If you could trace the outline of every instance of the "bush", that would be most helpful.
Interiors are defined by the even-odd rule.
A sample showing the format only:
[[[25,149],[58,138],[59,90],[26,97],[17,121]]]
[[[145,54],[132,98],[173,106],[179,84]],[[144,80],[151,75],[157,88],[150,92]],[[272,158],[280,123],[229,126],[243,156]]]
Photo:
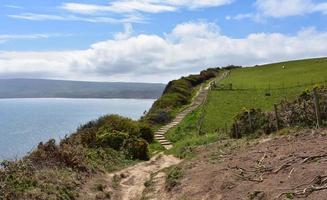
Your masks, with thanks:
[[[128,137],[128,133],[125,133],[116,131],[110,132],[105,132],[108,130],[104,130],[99,132],[97,138],[98,142],[97,142],[99,147],[105,147],[103,148],[109,147],[119,151],[122,148],[125,141]]]
[[[87,128],[82,130],[79,132],[77,133],[79,134],[81,139],[80,138],[80,142],[83,146],[90,147],[95,147],[96,145],[96,138],[97,140],[96,136],[97,132],[98,129],[94,127],[90,127],[92,128]]]
[[[164,124],[170,122],[169,115],[171,116],[174,111],[179,108],[190,103],[191,101],[193,91],[196,86],[200,84],[205,82],[205,81],[217,76],[220,70],[219,68],[210,68],[203,71],[199,74],[195,75],[191,75],[187,77],[183,77],[177,80],[174,80],[168,83],[164,91],[162,96],[154,103],[148,114],[142,119],[146,120],[152,124]],[[167,114],[161,111],[163,110],[169,114]]]
[[[241,113],[235,117],[237,124],[234,124],[232,128],[231,133],[232,138],[241,138],[241,137],[255,133],[260,128],[264,129],[267,134],[272,132],[272,129],[270,132],[270,128],[271,128],[275,130],[277,128],[273,127],[268,128],[264,126],[268,126],[269,122],[267,115],[259,109],[251,109]],[[249,114],[251,117],[251,127],[250,125],[249,118]]]
[[[154,141],[154,132],[148,125],[142,124],[140,127],[140,137],[145,140],[149,143],[153,143]]]
[[[229,65],[225,67],[222,68],[226,70],[231,70],[235,69],[242,68],[242,66],[233,65]]]
[[[170,191],[175,187],[180,184],[180,179],[183,175],[182,170],[180,167],[178,167],[175,166],[170,168],[167,174],[166,181],[166,188],[169,192]]]
[[[108,170],[109,171],[116,170],[132,162],[131,159],[149,160],[148,144],[147,141],[153,141],[153,132],[147,125],[116,115],[109,115],[88,123],[78,129],[76,133],[64,138],[59,145],[52,139],[45,143],[40,142],[36,149],[19,161],[11,162],[3,162],[0,168],[0,199],[76,199],[78,194],[78,189],[85,180],[91,173]]]
[[[109,116],[105,116],[99,119],[99,121],[101,125],[99,129],[100,132],[106,132],[106,133],[118,131],[119,132],[129,133],[127,134],[136,136],[139,134],[139,130],[138,123],[134,121],[131,119],[119,116],[120,115],[107,115]]]
[[[149,121],[150,121],[155,124],[165,124],[171,121],[173,118],[172,114],[168,111],[162,110],[164,109],[160,109],[148,115],[148,117]]]
[[[37,183],[34,177],[34,170],[29,163],[28,163],[24,161],[13,162],[7,161],[5,161],[1,163],[0,168],[0,199],[18,199],[25,191],[30,190],[36,187]]]
[[[279,128],[296,127],[307,127],[312,128],[316,126],[317,121],[314,109],[314,104],[313,99],[312,92],[306,90],[294,101],[290,102],[286,101],[282,101],[278,106]],[[269,134],[277,130],[277,124],[275,114],[274,112],[267,112],[265,113],[258,109],[252,109],[238,115],[235,119],[237,123],[234,123],[231,132],[231,136],[235,138],[239,138],[243,136],[248,135],[255,132],[261,132],[267,134]],[[327,121],[327,89],[323,87],[317,90],[320,101],[320,105],[321,117],[323,121]],[[252,130],[249,124],[248,112],[252,113],[251,114],[252,122]]]
[[[42,166],[49,166],[56,165],[58,161],[59,154],[58,147],[55,143],[55,141],[56,140],[52,139],[50,140],[44,144],[42,142],[38,144],[37,148],[33,151],[32,150],[31,154],[25,158],[29,160],[37,166],[41,165]]]
[[[150,157],[148,149],[148,144],[144,139],[130,138],[125,142],[124,148],[126,156],[131,159],[148,160],[150,159]]]
[[[204,83],[205,78],[203,76],[199,75],[191,75],[187,77],[184,77],[185,80],[191,83],[193,87],[198,85],[202,83],[203,81]]]
[[[58,150],[58,155],[59,153],[58,159],[57,157],[59,163],[63,164],[65,166],[77,171],[82,171],[86,172],[89,170],[87,165],[86,162],[85,149],[80,145],[74,146],[76,145],[66,144],[61,144],[59,149]]]

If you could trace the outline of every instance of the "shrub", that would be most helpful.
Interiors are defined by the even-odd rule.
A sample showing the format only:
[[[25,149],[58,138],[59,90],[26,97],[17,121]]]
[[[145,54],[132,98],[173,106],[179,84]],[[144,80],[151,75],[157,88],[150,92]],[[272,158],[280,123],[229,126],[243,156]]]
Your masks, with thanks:
[[[24,161],[13,162],[7,161],[5,161],[1,163],[0,168],[0,199],[18,199],[25,191],[30,190],[36,187],[37,183],[34,177],[34,170],[29,163],[28,163]]]
[[[88,171],[88,168],[85,161],[86,161],[85,150],[81,145],[77,145],[77,146],[69,144],[61,144],[59,149],[58,150],[58,155],[59,153],[58,159],[57,157],[59,163],[63,164],[65,166],[70,168],[74,170],[80,171],[84,171],[84,172]]]
[[[185,96],[188,96],[190,93],[189,88],[191,88],[192,84],[184,78],[180,78],[182,79],[172,81],[168,83],[168,84],[163,93],[163,94],[172,93],[177,93],[181,94]]]
[[[154,141],[154,132],[150,127],[150,126],[143,124],[141,125],[140,126],[140,137],[145,140],[149,143],[153,143]]]
[[[296,127],[296,126],[303,127],[307,127],[312,128],[316,126],[317,121],[315,112],[313,99],[312,92],[306,90],[294,101],[290,102],[286,101],[282,101],[278,106],[279,128]],[[248,135],[255,132],[261,132],[267,134],[269,134],[277,130],[277,124],[275,114],[274,112],[267,112],[265,113],[258,109],[252,109],[238,115],[235,119],[237,123],[234,123],[231,132],[231,136],[235,138],[239,138],[243,136]],[[320,105],[321,117],[323,121],[327,121],[327,89],[323,87],[317,90],[320,101]],[[249,124],[249,118],[248,112],[250,112],[252,120],[252,130]]]
[[[29,155],[25,158],[29,160],[37,166],[49,166],[54,165],[57,163],[59,154],[58,147],[55,143],[55,141],[56,140],[52,139],[50,140],[44,144],[42,142],[38,144],[37,148]]]
[[[149,121],[155,124],[164,124],[170,122],[173,118],[172,114],[170,112],[163,109],[158,109],[160,110],[157,110],[148,115],[148,117]]]
[[[120,132],[119,131],[107,132],[107,130],[105,130],[99,132],[97,138],[98,142],[98,146],[103,147],[109,147],[119,151],[122,148],[125,141],[128,137],[128,133]]]
[[[164,91],[162,96],[155,102],[150,110],[147,114],[143,119],[146,120],[152,124],[164,124],[170,122],[169,116],[171,116],[174,111],[179,108],[190,103],[193,91],[196,86],[204,82],[209,79],[214,77],[218,75],[220,68],[210,68],[202,71],[200,74],[195,75],[191,75],[187,77],[183,77],[177,80],[174,80],[168,83]],[[166,110],[164,111],[170,114],[168,115],[161,110]],[[162,115],[165,114],[165,117]]]
[[[225,67],[222,68],[226,70],[231,70],[235,69],[242,68],[242,66],[233,65],[229,65]]]
[[[125,142],[124,148],[126,156],[131,159],[148,160],[149,160],[150,157],[148,149],[148,144],[144,139],[130,138]]]
[[[187,81],[190,82],[193,87],[198,85],[202,83],[205,79],[203,76],[199,75],[190,75],[190,76],[183,78]]]
[[[183,175],[182,171],[183,170],[179,167],[174,166],[170,168],[167,174],[166,181],[166,189],[169,191],[173,189],[175,187],[180,184],[180,179],[182,176]]]
[[[138,123],[128,118],[122,117],[118,115],[108,115],[110,116],[105,116],[99,119],[100,124],[102,124],[99,129],[100,133],[103,132],[109,133],[110,132],[116,132],[114,131],[129,133],[127,134],[136,136],[139,134],[139,130]]]
[[[255,133],[259,128],[265,129],[265,133],[269,133],[273,131],[269,129],[272,128],[275,130],[277,129],[274,127],[267,128],[269,120],[266,114],[259,109],[251,109],[241,113],[235,117],[237,124],[234,124],[231,131],[231,136],[234,138],[240,138],[243,136],[249,135]],[[250,125],[249,118],[249,114],[251,117],[251,127]]]
[[[77,133],[80,134],[81,139],[80,140],[80,141],[83,146],[90,147],[95,147],[96,145],[96,134],[98,129],[94,127],[90,127],[92,128],[87,128],[82,130],[79,132]]]

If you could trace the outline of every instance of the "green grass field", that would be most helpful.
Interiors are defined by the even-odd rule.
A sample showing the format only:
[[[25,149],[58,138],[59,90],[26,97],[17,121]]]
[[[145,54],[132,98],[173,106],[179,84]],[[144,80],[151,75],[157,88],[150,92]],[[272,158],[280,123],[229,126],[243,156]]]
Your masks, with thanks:
[[[234,88],[239,89],[247,89],[251,88],[258,89],[281,88],[287,88],[302,85],[311,85],[315,83],[322,83],[327,81],[327,58],[320,58],[316,59],[311,59],[295,61],[291,61],[271,64],[254,67],[243,68],[241,69],[233,70],[231,76],[224,80],[223,83],[232,83]],[[282,69],[284,65],[285,69]]]
[[[186,117],[182,123],[173,129],[167,134],[167,138],[174,142],[174,147],[170,152],[178,156],[183,157],[188,155],[192,147],[213,142],[223,138],[227,138],[226,131],[226,127],[229,130],[235,116],[244,109],[257,108],[267,111],[272,109],[274,103],[278,103],[282,100],[286,99],[291,100],[301,94],[304,90],[312,88],[315,84],[327,84],[327,58],[320,58],[318,59],[313,59],[296,61],[292,61],[255,67],[238,69],[232,71],[229,77],[222,81],[222,84],[233,84],[233,90],[214,90],[209,93],[206,104]],[[203,135],[198,134],[203,133]]]

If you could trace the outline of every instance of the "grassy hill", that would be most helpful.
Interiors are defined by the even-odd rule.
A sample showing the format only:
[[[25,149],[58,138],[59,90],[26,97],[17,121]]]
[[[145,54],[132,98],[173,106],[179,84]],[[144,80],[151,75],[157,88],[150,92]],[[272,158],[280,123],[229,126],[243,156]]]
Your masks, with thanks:
[[[327,79],[327,58],[320,58],[316,59],[312,59],[292,61],[270,64],[252,67],[233,70],[232,75],[227,78],[223,83],[232,83],[235,89],[269,89],[269,86],[271,89],[284,88],[311,85],[315,83],[324,83]]]
[[[156,101],[150,111],[142,120],[136,121],[114,115],[102,117],[81,127],[73,134],[65,138],[58,145],[53,139],[45,143],[40,143],[37,148],[21,160],[15,161],[5,161],[0,164],[0,199],[41,199],[77,199],[79,188],[91,177],[102,172],[110,172],[130,164],[135,163],[139,160],[146,160],[150,158],[149,144],[153,142],[153,129],[168,122],[180,110],[190,102],[200,85],[212,80],[221,78],[225,69],[215,68],[202,71],[200,75],[192,75],[170,82],[167,86],[161,98]],[[188,157],[193,155],[195,147],[215,142],[221,139],[229,139],[229,131],[236,117],[245,110],[256,108],[265,111],[272,110],[274,104],[286,99],[290,100],[295,99],[306,90],[319,85],[327,85],[327,58],[314,59],[279,63],[249,68],[233,69],[227,78],[221,82],[216,84],[210,92],[204,104],[186,116],[182,123],[171,129],[166,136],[175,146],[168,152],[180,157]],[[297,109],[304,110],[300,107],[305,104],[310,106],[311,125],[315,123],[315,117],[312,110],[312,93],[303,93],[302,100],[297,103]],[[173,169],[168,176],[172,178],[171,183],[176,186],[179,172]],[[321,103],[326,105],[327,100],[326,89],[322,88],[320,92],[325,99]],[[327,119],[327,107],[324,106],[324,119]],[[292,112],[293,104],[283,111]],[[226,142],[224,148],[232,144]],[[97,189],[103,190],[102,186]]]
[[[301,94],[304,90],[313,88],[316,84],[327,85],[327,58],[319,58],[313,59],[284,62],[232,70],[229,76],[218,85],[218,89],[214,89],[209,93],[206,104],[189,115],[185,119],[182,123],[170,131],[167,137],[175,143],[175,147],[171,150],[175,155],[182,156],[186,156],[192,151],[191,147],[216,141],[220,138],[226,138],[236,115],[244,110],[252,108],[258,108],[267,111],[272,109],[274,104],[286,99],[291,100]],[[232,83],[232,90],[228,89]]]

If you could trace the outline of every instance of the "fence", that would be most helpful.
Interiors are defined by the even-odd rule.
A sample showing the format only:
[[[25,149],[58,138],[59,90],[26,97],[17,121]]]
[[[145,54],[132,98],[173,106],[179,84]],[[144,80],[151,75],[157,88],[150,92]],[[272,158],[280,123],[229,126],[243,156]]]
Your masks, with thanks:
[[[279,130],[284,127],[299,126],[306,126],[318,128],[322,127],[324,124],[324,120],[327,120],[327,88],[322,88],[318,89],[316,88],[310,93],[305,93],[293,102],[283,102],[279,105],[275,104],[273,112],[268,113],[264,113],[257,109],[252,109],[241,114],[236,118],[232,126],[232,130],[230,132],[230,136],[234,138],[240,138],[244,135],[256,132],[256,131],[260,130],[266,133],[270,133]]]

